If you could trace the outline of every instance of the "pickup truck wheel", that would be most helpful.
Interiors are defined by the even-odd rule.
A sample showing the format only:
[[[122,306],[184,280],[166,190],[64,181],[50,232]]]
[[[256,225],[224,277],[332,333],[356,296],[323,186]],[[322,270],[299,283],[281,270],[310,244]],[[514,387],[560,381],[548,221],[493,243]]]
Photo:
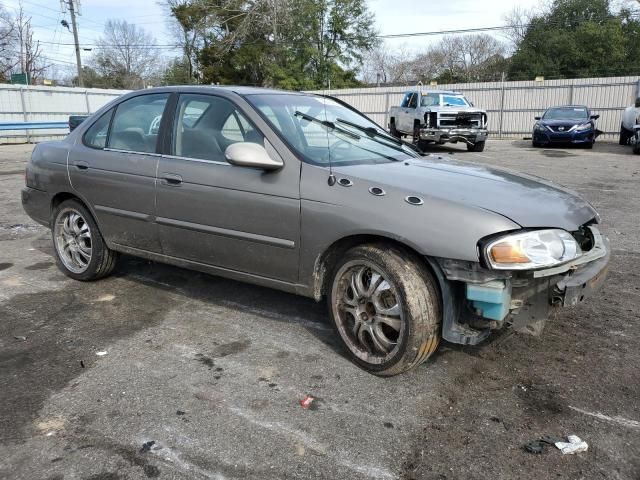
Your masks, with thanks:
[[[76,200],[68,200],[63,202],[54,209],[52,216],[52,235],[57,264],[61,271],[71,278],[82,281],[96,280],[111,274],[116,262],[117,253],[107,247],[91,214],[86,207]]]
[[[629,142],[630,138],[632,138],[632,133],[625,129],[623,125],[621,125],[619,141],[619,145],[627,145]]]
[[[634,154],[640,154],[640,134],[636,134],[636,143],[634,144],[633,151]]]
[[[395,121],[392,119],[390,123],[390,133],[393,137],[400,138],[401,138],[401,135],[399,131],[397,130],[395,125]]]
[[[471,152],[483,152],[485,147],[485,141],[480,141],[473,144],[467,144],[467,150]]]
[[[419,146],[421,142],[420,141],[420,126],[419,124],[415,124],[413,130],[413,143],[414,145]]]
[[[424,362],[436,349],[440,341],[441,303],[435,281],[429,271],[408,253],[389,245],[374,244],[358,246],[348,251],[335,268],[330,292],[328,299],[330,314],[341,340],[355,363],[371,373],[381,376],[392,376],[408,370]]]

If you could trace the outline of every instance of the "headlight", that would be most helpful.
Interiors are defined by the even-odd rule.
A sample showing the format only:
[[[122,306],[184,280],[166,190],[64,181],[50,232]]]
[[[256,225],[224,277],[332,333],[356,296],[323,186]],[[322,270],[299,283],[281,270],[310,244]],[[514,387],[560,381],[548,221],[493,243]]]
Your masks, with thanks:
[[[571,260],[581,255],[582,252],[578,244],[568,232],[558,229],[547,229],[511,234],[494,240],[485,247],[485,256],[492,269],[505,270],[521,270],[551,267]]]
[[[576,131],[586,131],[591,129],[592,127],[590,123],[586,123],[588,124],[577,125],[579,126],[575,127]]]
[[[544,131],[545,129],[542,125],[537,123],[536,125],[535,123],[534,130]]]

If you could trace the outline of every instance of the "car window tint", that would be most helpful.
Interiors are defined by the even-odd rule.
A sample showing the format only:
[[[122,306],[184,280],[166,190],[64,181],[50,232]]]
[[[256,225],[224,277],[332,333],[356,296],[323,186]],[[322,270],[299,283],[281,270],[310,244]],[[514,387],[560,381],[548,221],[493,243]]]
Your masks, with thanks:
[[[406,93],[401,104],[402,109],[403,108],[407,108],[409,105],[409,103],[413,95],[413,92],[410,92]]]
[[[439,106],[440,100],[440,95],[435,93],[431,93],[427,94],[423,94],[421,98],[421,106],[425,107],[438,106]]]
[[[466,106],[468,105],[464,97],[461,96],[443,95],[443,105],[446,106]]]
[[[240,142],[246,142],[264,144],[263,136],[247,118],[237,109],[233,103],[221,97],[210,95],[185,94],[180,96],[173,131],[173,140],[172,153],[177,156],[200,159],[226,162],[224,152],[229,145]]]
[[[408,107],[409,108],[417,108],[418,97],[418,93],[414,93],[409,100]]]
[[[100,117],[84,134],[84,144],[92,148],[99,149],[104,149],[106,145],[107,136],[110,122],[113,111],[113,108]]]
[[[152,153],[156,151],[156,145],[162,117],[169,94],[150,94],[135,97],[125,101],[117,106],[112,124],[108,145],[111,148],[122,150],[147,153]]]

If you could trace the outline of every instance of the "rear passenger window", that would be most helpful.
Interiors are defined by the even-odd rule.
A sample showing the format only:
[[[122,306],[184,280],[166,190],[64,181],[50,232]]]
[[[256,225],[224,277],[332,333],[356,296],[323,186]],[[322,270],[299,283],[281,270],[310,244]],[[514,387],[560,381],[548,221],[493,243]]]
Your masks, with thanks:
[[[173,154],[182,157],[227,162],[224,153],[229,145],[240,142],[249,142],[264,145],[263,136],[253,125],[236,107],[233,103],[221,97],[209,95],[185,94],[180,96],[177,108],[173,136]]]
[[[113,120],[108,144],[109,148],[121,150],[145,153],[156,153],[157,138],[164,109],[170,94],[150,94],[135,97],[125,101],[117,106]]]
[[[110,122],[113,111],[113,108],[100,117],[85,133],[83,139],[86,146],[97,149],[104,149],[106,145],[107,136]]]

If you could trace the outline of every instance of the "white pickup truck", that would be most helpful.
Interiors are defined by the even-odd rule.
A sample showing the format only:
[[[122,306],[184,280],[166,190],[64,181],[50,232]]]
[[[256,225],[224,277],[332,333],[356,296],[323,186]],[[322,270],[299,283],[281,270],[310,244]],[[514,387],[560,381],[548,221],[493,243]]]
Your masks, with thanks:
[[[424,92],[416,90],[406,92],[400,106],[391,107],[389,114],[389,130],[391,134],[399,138],[403,136],[412,136],[414,144],[420,148],[427,143],[437,143],[437,144],[465,142],[469,151],[479,152],[483,151],[488,134],[487,127],[487,114],[485,110],[475,108],[461,93],[441,90],[428,90]]]
[[[631,144],[633,147],[633,152],[636,154],[640,154],[640,97],[638,97],[635,102],[635,106],[631,106],[625,109],[623,114],[619,141],[620,145],[626,145]]]

